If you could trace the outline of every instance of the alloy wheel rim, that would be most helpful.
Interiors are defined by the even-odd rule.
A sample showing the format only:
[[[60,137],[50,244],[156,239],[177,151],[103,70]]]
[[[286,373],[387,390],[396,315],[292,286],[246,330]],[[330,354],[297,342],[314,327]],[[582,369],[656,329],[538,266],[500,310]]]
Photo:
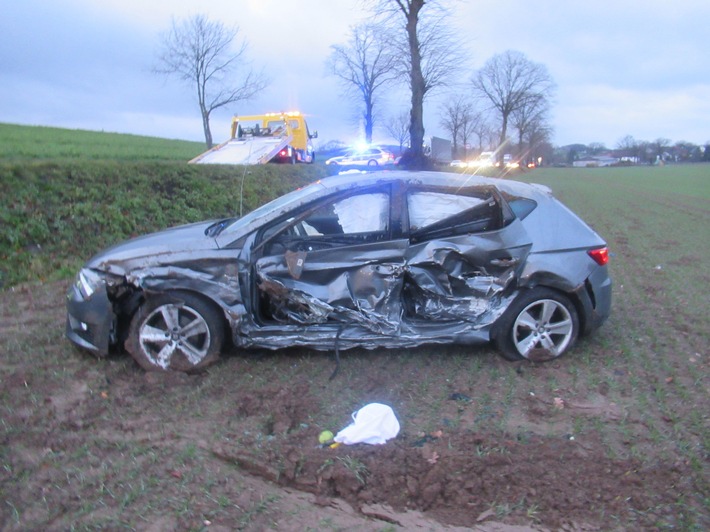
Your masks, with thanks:
[[[528,358],[535,353],[545,352],[549,356],[554,358],[561,355],[569,345],[573,337],[574,326],[570,312],[562,303],[552,299],[546,299],[532,302],[520,312],[514,323],[512,332],[515,348],[521,356]]]
[[[185,305],[165,304],[152,311],[139,330],[140,347],[150,362],[164,369],[169,368],[175,356],[183,356],[192,366],[196,366],[207,356],[211,340],[208,324],[200,314],[193,309]]]

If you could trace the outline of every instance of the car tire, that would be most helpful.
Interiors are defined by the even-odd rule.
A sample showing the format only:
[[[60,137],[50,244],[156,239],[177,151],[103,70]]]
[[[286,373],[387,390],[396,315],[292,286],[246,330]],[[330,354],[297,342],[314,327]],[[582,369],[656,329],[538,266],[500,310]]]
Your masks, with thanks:
[[[378,166],[378,162],[375,160],[369,160],[368,162],[368,166]]]
[[[548,288],[538,287],[522,292],[510,305],[496,325],[494,339],[496,347],[504,358],[511,361],[528,360],[536,362],[555,359],[567,352],[575,343],[579,333],[579,318],[573,303],[563,294]]]
[[[175,371],[192,372],[204,369],[218,360],[224,340],[224,330],[223,321],[218,311],[211,303],[200,297],[187,292],[175,292],[158,295],[147,300],[138,310],[133,317],[129,329],[125,347],[139,365],[149,371]]]

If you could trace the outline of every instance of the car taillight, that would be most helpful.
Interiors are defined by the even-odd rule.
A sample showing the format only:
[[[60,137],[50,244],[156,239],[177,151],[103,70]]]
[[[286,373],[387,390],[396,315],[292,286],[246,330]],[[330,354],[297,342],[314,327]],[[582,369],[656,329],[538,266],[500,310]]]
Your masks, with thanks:
[[[599,248],[587,251],[589,255],[598,265],[603,266],[607,264],[609,260],[609,252],[607,247],[602,247],[604,248]]]

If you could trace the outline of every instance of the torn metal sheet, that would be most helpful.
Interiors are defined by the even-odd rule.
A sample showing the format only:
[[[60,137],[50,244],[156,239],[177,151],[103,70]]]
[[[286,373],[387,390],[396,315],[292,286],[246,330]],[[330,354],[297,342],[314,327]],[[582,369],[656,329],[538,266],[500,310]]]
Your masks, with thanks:
[[[287,257],[269,257],[258,261],[256,269],[259,290],[268,301],[271,317],[281,322],[301,324],[335,322],[346,323],[352,321],[371,331],[386,334],[395,334],[399,329],[401,318],[401,307],[400,296],[403,278],[401,265],[388,263],[374,264],[363,257],[343,257],[335,263],[318,261],[323,252],[302,255],[303,261],[297,278],[293,275],[288,265],[291,260]]]
[[[508,267],[498,276],[489,275],[484,268],[474,265],[460,248],[444,242],[430,242],[403,264],[376,264],[381,250],[375,248],[369,263],[353,268],[353,256],[325,268],[318,264],[310,264],[309,254],[286,252],[284,258],[271,257],[260,260],[256,265],[260,291],[268,299],[272,317],[280,322],[300,324],[325,323],[329,321],[357,323],[369,331],[384,334],[397,334],[400,330],[402,320],[462,320],[483,325],[489,324],[499,315],[507,298],[495,297],[508,287],[514,278],[514,268]],[[300,266],[296,276],[292,265],[297,256]],[[322,253],[310,256],[316,261]],[[408,325],[407,330],[414,330],[413,325]],[[366,253],[367,246],[360,253]]]

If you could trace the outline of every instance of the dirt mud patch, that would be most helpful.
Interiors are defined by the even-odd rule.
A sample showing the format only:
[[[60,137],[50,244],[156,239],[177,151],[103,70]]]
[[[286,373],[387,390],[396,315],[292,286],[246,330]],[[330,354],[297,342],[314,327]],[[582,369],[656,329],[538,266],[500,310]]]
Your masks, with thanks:
[[[339,373],[331,380],[335,363],[332,354],[303,351],[228,353],[215,368],[198,375],[145,373],[126,355],[99,360],[74,349],[63,337],[64,314],[62,282],[4,291],[0,305],[1,356],[0,469],[0,527],[4,530],[88,528],[158,530],[261,530],[265,529],[386,530],[398,529],[497,530],[555,530],[704,529],[708,522],[707,380],[710,357],[700,351],[692,328],[683,342],[664,345],[637,328],[632,341],[624,340],[629,322],[611,324],[565,359],[543,364],[509,364],[487,349],[442,347],[374,352],[342,352]],[[384,445],[324,446],[317,441],[321,430],[337,431],[349,424],[351,412],[372,401],[392,405],[402,426],[401,434]],[[639,341],[645,350],[681,351],[664,362],[655,357],[630,360],[628,353]]]

